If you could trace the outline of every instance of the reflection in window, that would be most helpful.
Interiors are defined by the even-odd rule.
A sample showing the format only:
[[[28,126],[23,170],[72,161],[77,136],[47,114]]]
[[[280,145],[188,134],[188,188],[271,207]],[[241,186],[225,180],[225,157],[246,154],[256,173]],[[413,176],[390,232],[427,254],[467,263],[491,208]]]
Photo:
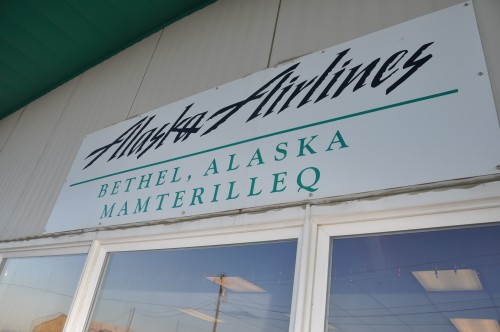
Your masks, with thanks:
[[[55,256],[24,258],[13,258],[7,259],[0,276],[0,331],[5,332],[57,332],[62,331],[87,255],[69,255],[67,256]]]
[[[295,264],[296,241],[281,241],[283,242],[184,249],[116,253],[110,254],[108,263],[89,326],[88,331],[95,332],[103,330],[143,332],[152,331],[192,332],[201,331],[218,331],[259,332],[288,331],[290,315]]]
[[[499,320],[500,314],[500,227],[494,226],[403,234],[334,239],[332,245],[330,288],[326,330],[331,331],[342,331],[427,332],[431,331],[448,332],[500,332]]]

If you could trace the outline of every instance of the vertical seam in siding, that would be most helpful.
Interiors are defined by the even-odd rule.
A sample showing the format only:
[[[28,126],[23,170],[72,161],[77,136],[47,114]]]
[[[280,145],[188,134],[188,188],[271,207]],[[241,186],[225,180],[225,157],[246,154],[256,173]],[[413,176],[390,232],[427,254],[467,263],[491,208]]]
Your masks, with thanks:
[[[281,0],[279,0],[277,13],[276,16],[274,29],[272,38],[270,50],[267,64],[267,68],[269,68],[271,62],[272,54],[274,47],[276,33],[278,24],[279,16],[280,16]]]
[[[7,222],[6,227],[17,209],[25,194],[27,188],[36,170],[39,166],[40,162],[44,155],[49,145],[56,130],[55,130],[59,125],[64,114],[67,109],[80,82],[84,74],[81,74],[70,95],[57,121],[51,136],[49,138],[43,149],[41,154],[36,163],[36,164],[31,173],[25,187],[24,187],[22,192],[12,211],[11,210],[8,219],[7,217]],[[28,235],[27,233],[22,236]]]
[[[21,113],[17,119],[12,127],[12,128],[7,136],[7,137],[4,143],[0,148],[0,153],[6,145],[10,139],[10,138],[18,124],[20,120],[23,115],[26,108],[27,107],[23,107],[20,111]],[[6,119],[5,117],[4,119]]]
[[[162,29],[159,37],[154,48],[148,63],[145,69],[139,85],[135,94],[134,98],[132,102],[129,110],[127,114],[126,119],[130,119],[129,118],[137,97],[141,89],[142,85],[147,73],[148,73],[150,65],[154,56],[165,29],[166,28]]]
[[[24,106],[20,111],[21,113],[15,122],[10,131],[4,143],[0,148],[0,153],[1,153],[3,149],[8,143],[13,133],[19,122],[25,111],[27,106]],[[9,221],[19,202],[20,201],[18,201],[8,217],[9,218],[5,218],[3,223],[0,219],[0,234],[3,234],[8,227],[9,225]],[[2,263],[1,261],[0,259],[0,263]]]

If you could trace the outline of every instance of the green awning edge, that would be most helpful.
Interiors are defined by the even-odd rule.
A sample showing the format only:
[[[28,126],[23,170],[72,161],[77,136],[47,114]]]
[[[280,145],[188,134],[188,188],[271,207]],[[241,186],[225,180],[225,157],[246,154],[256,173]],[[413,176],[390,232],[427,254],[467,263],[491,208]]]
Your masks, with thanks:
[[[121,47],[110,53],[94,61],[88,65],[78,69],[74,73],[55,83],[46,89],[37,94],[34,95],[30,98],[26,99],[12,107],[0,113],[0,121],[10,115],[20,110],[39,98],[48,93],[95,66],[103,62],[131,46],[135,44],[181,19],[190,15],[195,12],[200,10],[216,2],[218,0],[208,0],[200,4],[185,11],[173,18],[156,27],[149,30],[143,34],[137,37],[132,39]]]

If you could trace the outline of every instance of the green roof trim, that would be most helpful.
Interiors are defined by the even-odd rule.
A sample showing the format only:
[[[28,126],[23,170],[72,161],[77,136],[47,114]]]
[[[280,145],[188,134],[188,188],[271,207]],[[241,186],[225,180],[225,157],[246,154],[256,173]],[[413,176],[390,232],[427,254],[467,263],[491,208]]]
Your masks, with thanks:
[[[0,119],[20,109],[41,96],[132,45],[169,25],[215,2],[217,0],[184,0],[180,1],[168,0],[56,0],[52,1],[28,0],[1,0],[0,5]]]

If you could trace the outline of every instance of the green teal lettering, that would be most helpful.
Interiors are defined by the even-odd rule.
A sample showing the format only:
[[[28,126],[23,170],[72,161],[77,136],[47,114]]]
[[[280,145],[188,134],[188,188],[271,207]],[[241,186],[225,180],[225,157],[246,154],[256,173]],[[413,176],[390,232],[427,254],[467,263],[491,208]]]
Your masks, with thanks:
[[[121,216],[123,211],[123,215],[128,215],[128,204],[126,200],[125,202],[120,210],[117,215],[117,217]]]
[[[218,174],[216,159],[213,159],[213,160],[210,165],[209,167],[203,176],[207,176],[209,171],[212,170],[212,175],[214,174]]]
[[[285,178],[287,174],[287,172],[279,172],[281,173],[277,173],[273,174],[274,177],[273,188],[271,192],[271,193],[280,192],[284,191],[286,189],[286,185],[284,185]],[[278,184],[279,184],[283,185],[278,189]]]
[[[218,202],[217,198],[218,194],[219,188],[221,184],[215,184],[214,186],[215,188],[213,198],[211,202]]]
[[[285,159],[287,155],[287,150],[285,149],[287,147],[288,143],[286,142],[280,142],[276,147],[276,152],[280,153],[283,156],[279,158],[278,157],[277,155],[274,156],[274,160],[277,161],[281,161]],[[281,148],[282,145],[286,146],[285,147],[285,148]]]
[[[238,198],[240,194],[239,193],[235,196],[233,196],[233,192],[235,181],[231,181],[230,183],[229,181],[230,187],[229,192],[226,200],[230,200]]]
[[[237,154],[232,154],[228,157],[230,157],[229,165],[227,171],[230,171],[235,170],[239,168],[239,165],[238,165],[235,167],[233,166],[234,158],[236,155]]]
[[[314,188],[313,186],[315,186],[318,182],[320,178],[320,172],[318,168],[314,167],[309,167],[304,169],[298,174],[297,179],[297,184],[300,188],[296,191],[300,192],[301,188],[309,192],[314,192],[318,190],[318,188]],[[308,185],[304,185],[302,179],[303,173],[309,170],[312,170],[314,173],[314,179],[312,184]]]
[[[101,215],[100,219],[107,218],[111,218],[112,216],[113,210],[116,204],[117,203],[113,203],[109,209],[107,204],[104,205],[103,211]]]
[[[144,204],[145,205],[141,205],[141,200],[139,197],[137,200],[137,204],[135,209],[133,213],[134,214],[140,213],[143,212],[147,212],[148,207],[151,196],[149,196],[146,200]]]
[[[173,204],[172,208],[178,208],[182,206],[183,204],[182,200],[185,193],[185,191],[183,190],[181,191],[177,191],[176,194],[174,202],[174,206]],[[177,203],[180,202],[180,205]]]
[[[262,188],[259,192],[255,193],[254,191],[255,187],[255,183],[258,178],[259,177],[252,177],[254,178],[250,178],[251,182],[250,193],[249,192],[248,197],[253,196],[257,196],[261,194],[262,192]]]
[[[246,167],[250,167],[253,166],[252,163],[254,160],[258,160],[258,165],[264,164],[261,153],[259,147],[255,152],[252,158]]]
[[[107,192],[108,184],[104,184],[100,186],[102,187],[101,188],[99,193],[98,198],[104,197],[105,196]]]
[[[111,195],[115,195],[118,193],[119,183],[120,185],[121,181],[115,181],[114,184],[112,191],[110,194]]]
[[[140,184],[139,185],[138,190],[145,188],[149,188],[151,178],[153,173],[149,173],[149,174],[141,176]],[[143,184],[145,184],[144,188],[143,185]],[[147,177],[146,179],[144,178]]]
[[[125,192],[129,192],[131,183],[133,183],[131,182],[137,178],[135,177],[131,177],[133,178],[128,178],[124,181],[128,184],[127,185]]]
[[[156,210],[159,211],[161,211],[163,208],[162,207],[165,195],[167,197],[169,197],[169,193],[164,193],[166,194],[161,194],[157,195],[156,199],[158,200],[159,197],[160,201]]]
[[[300,157],[305,156],[304,149],[308,149],[307,150],[310,154],[314,154],[317,152],[308,145],[319,135],[313,135],[315,136],[311,136],[311,137],[307,143],[305,143],[306,138],[303,138],[299,139],[300,143],[300,148],[299,153],[297,157]]]
[[[177,175],[179,168],[180,167],[176,167],[175,169],[174,167],[174,173],[171,183],[179,182],[181,180],[180,176],[178,179],[177,176]]]
[[[340,145],[339,149],[345,148],[348,147],[340,132],[341,131],[337,131],[331,142],[329,146],[325,151],[330,151],[334,149],[332,147],[335,143],[339,143]]]
[[[166,175],[168,171],[169,170],[161,170],[158,174],[158,178],[155,186],[159,186],[164,184],[165,182]]]
[[[201,196],[204,192],[204,188],[200,187],[198,188],[194,188],[193,191],[192,202],[191,200],[190,206],[192,206],[196,204],[195,201],[196,198],[198,200],[198,204],[203,204],[202,198]]]

